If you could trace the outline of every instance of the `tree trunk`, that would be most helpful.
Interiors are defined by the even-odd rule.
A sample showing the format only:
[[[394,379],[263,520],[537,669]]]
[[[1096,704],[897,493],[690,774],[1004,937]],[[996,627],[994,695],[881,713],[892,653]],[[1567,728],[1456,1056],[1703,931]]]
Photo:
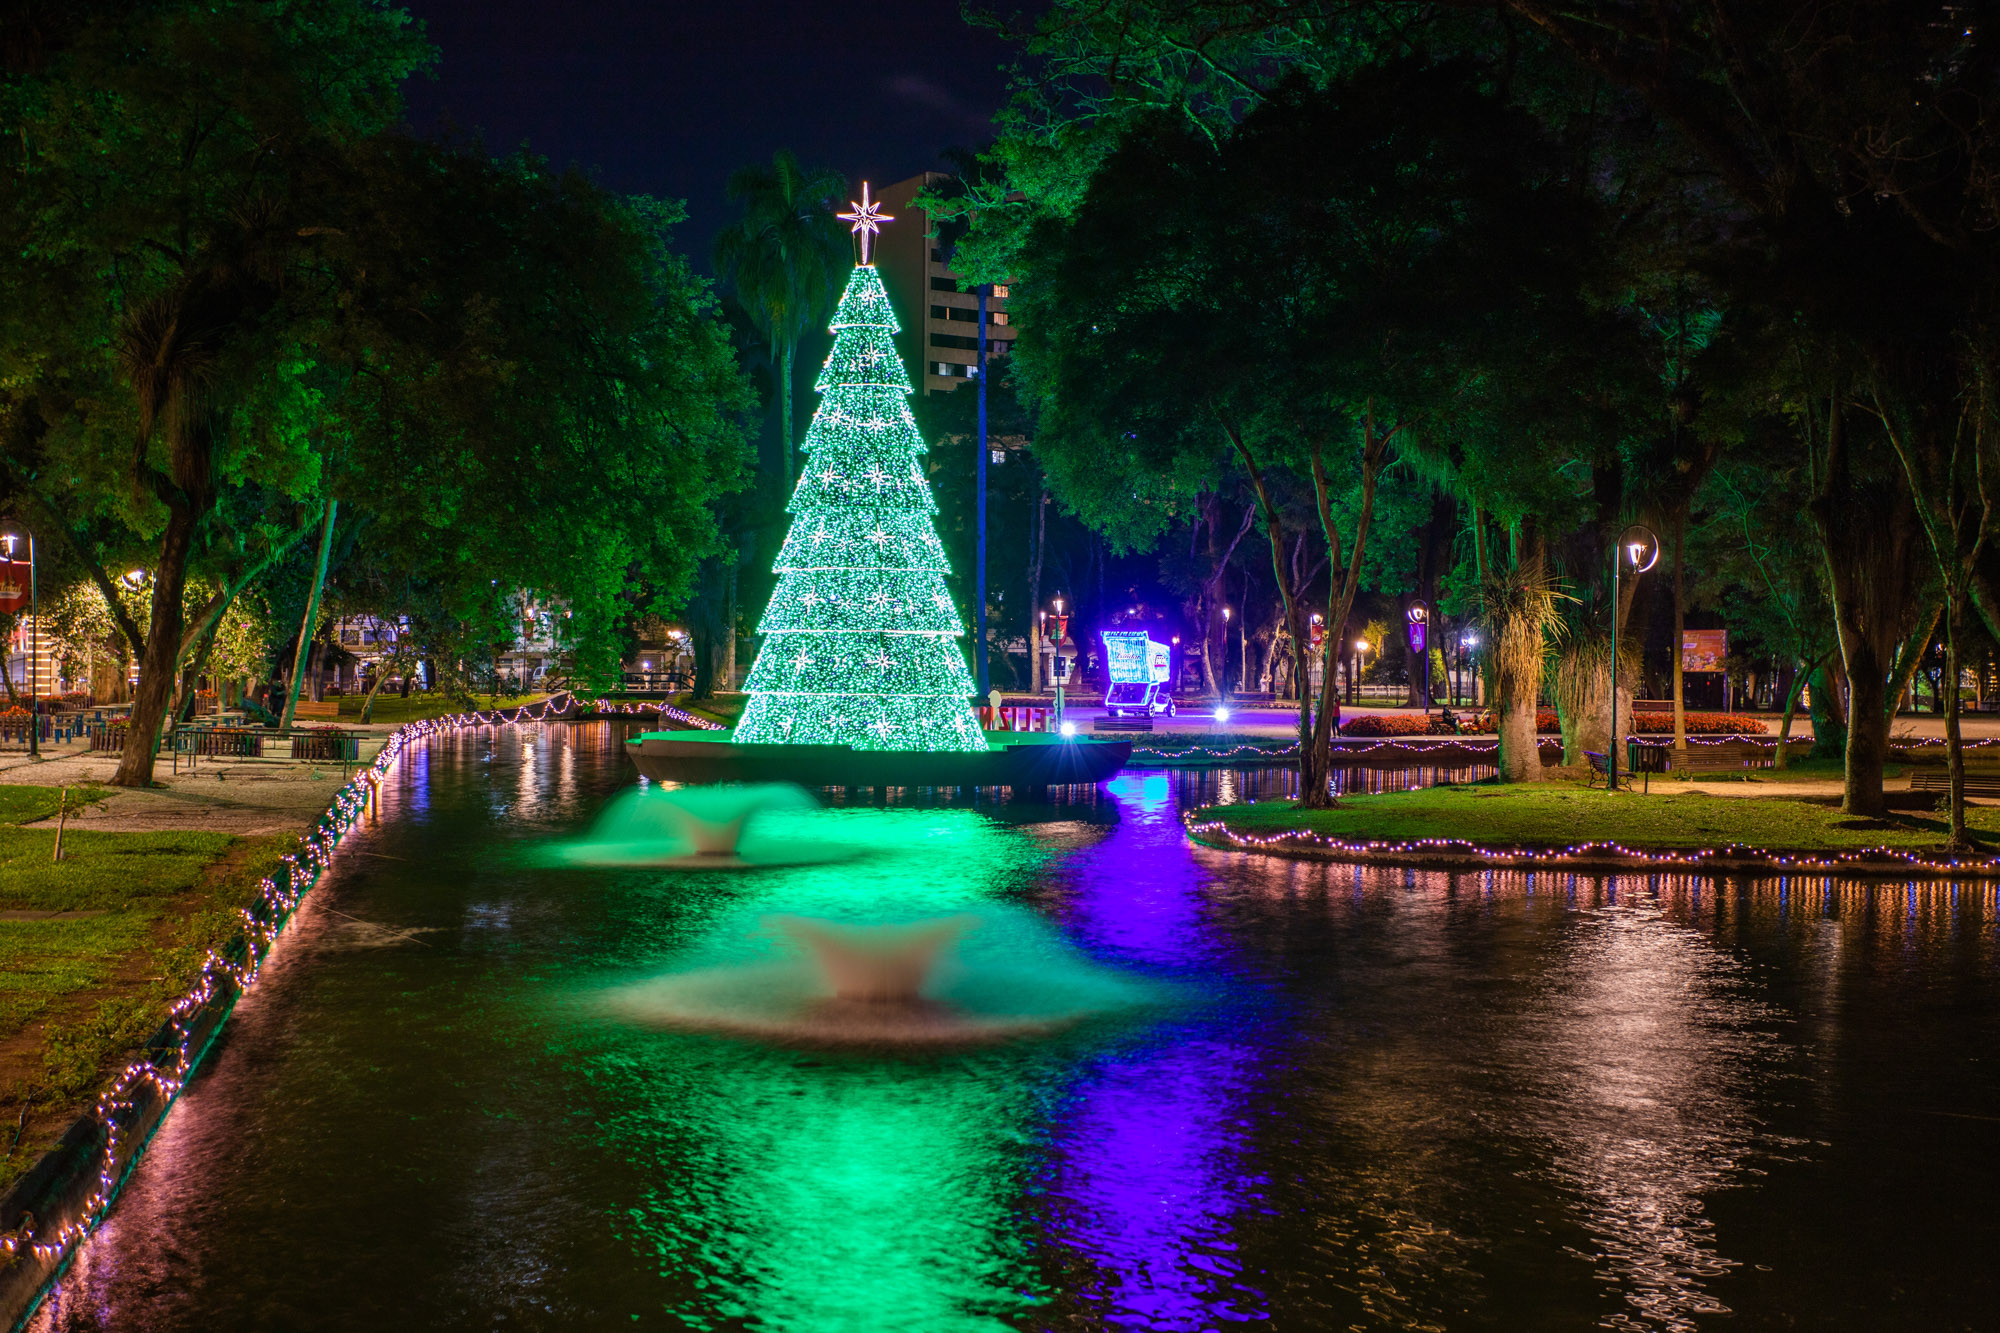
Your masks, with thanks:
[[[1677,753],[1684,753],[1686,748],[1683,660],[1685,624],[1684,560],[1687,511],[1684,507],[1675,516],[1674,529],[1673,610],[1672,679],[1673,747]]]
[[[183,597],[187,562],[200,516],[194,506],[183,502],[171,504],[154,577],[151,612],[140,673],[129,716],[125,747],[111,784],[123,787],[150,787],[160,731],[174,684],[182,639]]]
[[[1225,420],[1224,429],[1243,462],[1266,520],[1275,584],[1280,595],[1282,613],[1290,635],[1295,673],[1299,682],[1297,723],[1299,741],[1298,768],[1301,803],[1307,805],[1306,794],[1326,792],[1328,775],[1315,750],[1312,704],[1304,666],[1306,646],[1310,643],[1307,613],[1294,549],[1288,564],[1287,539],[1282,513],[1273,502],[1257,463],[1235,428]]]
[[[1963,621],[1962,597],[1953,594],[1945,617],[1946,689],[1943,699],[1949,780],[1949,846],[1954,852],[1972,851],[1965,820],[1964,763],[1960,723],[1960,644]]]
[[[1850,814],[1874,817],[1886,813],[1882,784],[1890,731],[1889,713],[1886,708],[1886,664],[1868,636],[1842,624],[1841,637],[1849,685],[1848,722],[1843,809]]]
[[[693,627],[693,642],[695,661],[695,672],[690,691],[690,700],[706,700],[712,697],[714,689],[714,637],[704,621]]]
[[[320,600],[328,565],[337,506],[336,499],[328,498],[326,502],[314,578],[306,607],[285,706],[280,716],[280,729],[289,729],[293,724],[300,688],[304,678]]]
[[[737,600],[739,560],[733,556],[727,569],[724,604],[723,677],[725,690],[734,691],[737,687],[737,623],[738,613]]]
[[[1809,678],[1814,665],[1810,663],[1803,663],[1792,675],[1792,679],[1787,687],[1780,728],[1773,756],[1773,770],[1782,770],[1788,766],[1788,744],[1799,697]]]
[[[176,720],[183,725],[191,720],[198,690],[198,683],[211,655],[221,622],[221,616],[207,618],[199,628],[197,639],[192,651],[185,655],[180,680],[178,705],[175,711]]]
[[[785,342],[780,350],[779,381],[779,429],[784,462],[782,474],[785,480],[784,492],[788,492],[796,482],[801,470],[802,461],[795,452],[793,442],[794,419],[793,390],[797,344],[795,340]],[[781,511],[789,497],[782,492],[778,501]]]
[[[1312,788],[1301,792],[1301,806],[1325,807],[1337,804],[1326,779],[1330,778],[1332,739],[1339,724],[1340,710],[1332,657],[1345,641],[1347,624],[1359,588],[1377,481],[1389,441],[1401,426],[1379,433],[1370,399],[1362,419],[1361,498],[1351,553],[1344,553],[1332,509],[1332,485],[1325,469],[1321,441],[1316,437],[1311,441],[1310,456],[1316,511],[1329,554],[1329,586],[1326,616],[1325,673],[1317,715],[1311,729],[1312,771],[1317,780]]]
[[[366,694],[359,718],[360,725],[369,725],[372,721],[372,708],[377,694],[384,682],[388,679],[390,666],[396,659],[392,658],[379,661],[375,678]],[[407,694],[407,672],[403,676],[405,688],[405,697]]]
[[[1491,653],[1493,702],[1499,714],[1498,726],[1500,779],[1504,782],[1534,782],[1543,780],[1537,718],[1542,683],[1543,627],[1539,616],[1524,608],[1516,607],[1491,628],[1495,641]],[[1528,586],[1540,587],[1546,581],[1546,548],[1538,529],[1526,529],[1517,544],[1516,566]]]

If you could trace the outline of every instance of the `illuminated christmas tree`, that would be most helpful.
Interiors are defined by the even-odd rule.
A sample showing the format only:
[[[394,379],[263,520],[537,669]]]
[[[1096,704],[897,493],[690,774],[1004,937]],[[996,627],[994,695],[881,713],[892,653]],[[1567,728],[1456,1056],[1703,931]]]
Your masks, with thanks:
[[[802,444],[806,460],[788,510],[794,520],[773,568],[779,580],[758,629],[765,639],[744,687],[750,698],[734,734],[739,743],[837,744],[865,750],[980,751],[988,747],[967,702],[975,689],[958,641],[965,631],[944,583],[950,569],[934,524],[936,505],[917,458],[926,449],[906,401],[913,388],[892,341],[899,330],[879,273],[867,260],[867,242],[882,217],[865,197],[853,215],[864,251],[830,323],[835,342],[815,389],[823,396]]]

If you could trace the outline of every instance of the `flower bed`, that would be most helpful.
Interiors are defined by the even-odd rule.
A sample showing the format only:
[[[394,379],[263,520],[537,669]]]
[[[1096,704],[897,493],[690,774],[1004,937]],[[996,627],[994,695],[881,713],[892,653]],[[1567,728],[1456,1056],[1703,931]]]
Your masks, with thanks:
[[[1690,735],[1741,734],[1757,735],[1767,734],[1771,728],[1765,719],[1752,715],[1712,712],[1684,712],[1685,732]],[[1633,730],[1639,733],[1673,733],[1673,713],[1646,712],[1633,714]]]
[[[1360,737],[1388,737],[1432,734],[1435,729],[1433,719],[1424,715],[1395,714],[1353,716],[1342,722],[1339,730],[1342,735]]]

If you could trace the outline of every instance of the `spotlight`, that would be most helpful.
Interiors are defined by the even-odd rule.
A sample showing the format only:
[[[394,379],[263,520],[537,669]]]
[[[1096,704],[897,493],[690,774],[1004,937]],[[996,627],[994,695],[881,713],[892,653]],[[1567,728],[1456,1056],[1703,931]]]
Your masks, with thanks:
[[[1215,710],[1214,717],[1217,722],[1225,723],[1230,719],[1231,711],[1227,706],[1218,706]]]
[[[1063,721],[1060,725],[1059,730],[1061,735],[1065,737],[1074,737],[1076,734],[1076,724],[1072,721]]]

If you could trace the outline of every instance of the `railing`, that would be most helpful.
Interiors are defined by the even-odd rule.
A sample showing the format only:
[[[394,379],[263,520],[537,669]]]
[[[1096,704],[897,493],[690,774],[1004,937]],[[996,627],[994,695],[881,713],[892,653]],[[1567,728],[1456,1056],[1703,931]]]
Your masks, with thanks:
[[[350,763],[358,759],[360,733],[329,728],[291,732],[290,757],[295,760]]]

